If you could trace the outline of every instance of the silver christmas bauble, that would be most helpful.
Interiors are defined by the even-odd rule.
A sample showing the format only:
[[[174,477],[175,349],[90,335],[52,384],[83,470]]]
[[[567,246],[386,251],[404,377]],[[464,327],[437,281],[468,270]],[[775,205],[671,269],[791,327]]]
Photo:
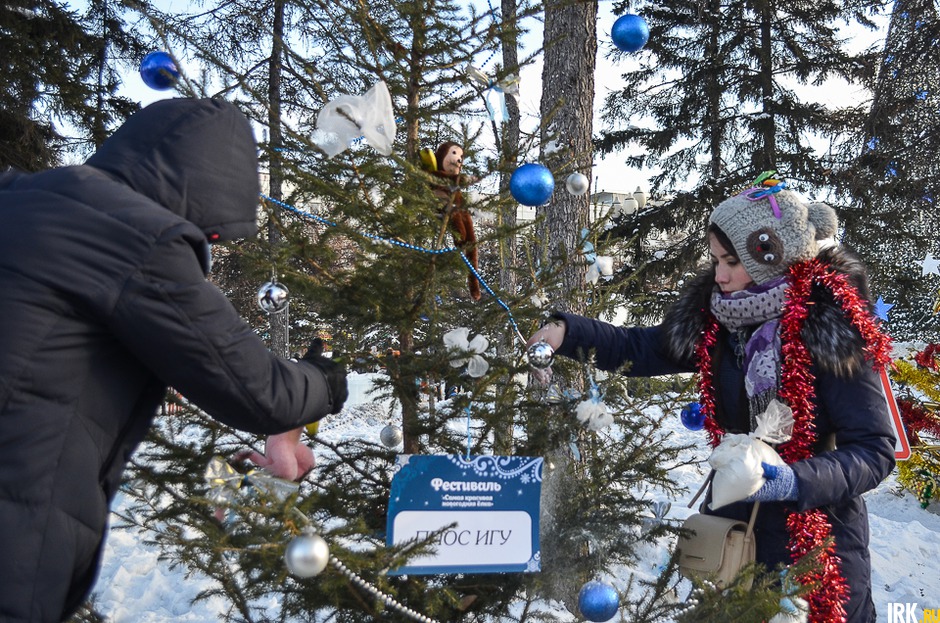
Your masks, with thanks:
[[[302,578],[309,578],[317,575],[325,569],[329,560],[329,549],[325,540],[317,534],[304,533],[292,538],[285,551],[284,557],[287,568],[292,575]]]
[[[380,433],[380,439],[383,445],[390,449],[398,446],[403,441],[403,432],[399,427],[390,424],[385,426]]]
[[[569,175],[566,179],[566,188],[569,193],[576,196],[583,195],[589,189],[590,181],[583,173],[576,172]]]
[[[285,286],[275,281],[264,283],[257,293],[257,301],[260,308],[265,312],[270,314],[280,312],[287,308],[289,300],[289,291]]]
[[[544,341],[539,341],[528,347],[527,354],[528,360],[530,365],[538,369],[543,369],[547,368],[551,365],[554,353],[554,349],[549,344]]]

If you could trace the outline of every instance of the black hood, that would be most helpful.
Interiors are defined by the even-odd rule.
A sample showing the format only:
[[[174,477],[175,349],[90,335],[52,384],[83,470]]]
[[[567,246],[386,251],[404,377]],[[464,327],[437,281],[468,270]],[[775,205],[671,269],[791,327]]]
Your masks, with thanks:
[[[247,118],[230,102],[211,99],[170,99],[155,102],[133,115],[85,162],[117,178],[138,192],[200,227],[210,242],[223,241],[252,236],[257,233],[256,214],[260,192],[255,141]]]

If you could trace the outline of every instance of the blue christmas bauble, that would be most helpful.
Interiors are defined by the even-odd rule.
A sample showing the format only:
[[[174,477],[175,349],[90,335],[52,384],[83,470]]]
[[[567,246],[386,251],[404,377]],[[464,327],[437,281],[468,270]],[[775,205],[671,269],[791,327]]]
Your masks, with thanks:
[[[598,581],[590,581],[585,584],[580,591],[578,599],[578,606],[581,613],[587,620],[594,622],[602,622],[607,621],[615,615],[619,608],[619,595],[616,589],[609,584]]]
[[[143,82],[149,87],[156,90],[167,90],[173,88],[179,78],[180,74],[175,62],[171,56],[167,53],[162,51],[157,51],[147,54],[141,62],[139,71]]]
[[[510,179],[510,192],[514,199],[524,206],[538,206],[546,203],[553,193],[555,183],[551,171],[545,166],[534,163],[529,163],[521,166],[514,171]]]
[[[685,427],[692,431],[696,431],[700,430],[704,427],[705,417],[704,413],[702,413],[700,404],[694,402],[683,408],[680,413],[680,419]]]
[[[621,50],[627,52],[635,52],[643,48],[649,39],[649,28],[645,20],[641,16],[634,14],[626,14],[617,19],[613,25],[611,34],[614,44]]]

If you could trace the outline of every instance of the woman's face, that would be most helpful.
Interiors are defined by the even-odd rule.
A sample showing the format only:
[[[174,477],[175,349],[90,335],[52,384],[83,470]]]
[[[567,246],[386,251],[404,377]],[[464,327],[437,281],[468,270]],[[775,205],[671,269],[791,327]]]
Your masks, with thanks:
[[[713,233],[708,235],[711,261],[715,268],[715,281],[723,293],[731,293],[744,290],[755,284],[738,258],[723,247]]]

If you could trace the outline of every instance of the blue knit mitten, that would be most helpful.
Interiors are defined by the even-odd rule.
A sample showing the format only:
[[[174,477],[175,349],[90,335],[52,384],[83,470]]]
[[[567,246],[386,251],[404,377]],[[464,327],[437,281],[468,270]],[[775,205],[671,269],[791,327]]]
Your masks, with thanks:
[[[763,473],[766,481],[758,491],[745,499],[750,502],[759,501],[763,502],[784,501],[795,501],[798,496],[798,484],[793,470],[787,465],[774,465],[762,462]]]

